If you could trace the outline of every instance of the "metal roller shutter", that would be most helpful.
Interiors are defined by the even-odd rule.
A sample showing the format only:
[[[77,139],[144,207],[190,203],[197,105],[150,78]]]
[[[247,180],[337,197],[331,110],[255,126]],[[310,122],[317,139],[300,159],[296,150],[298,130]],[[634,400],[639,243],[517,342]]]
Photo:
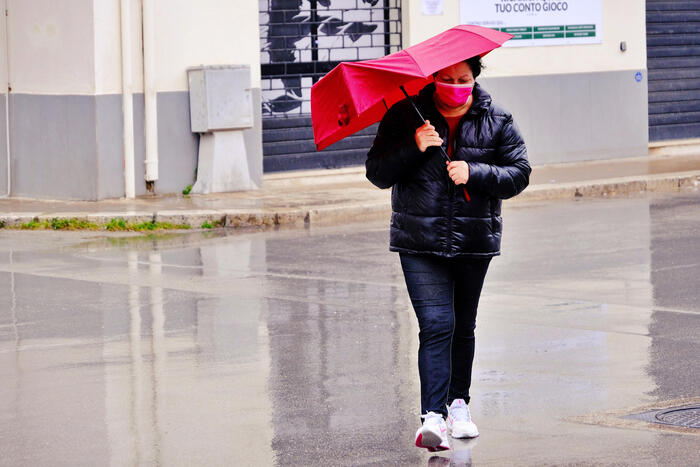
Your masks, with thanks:
[[[343,140],[320,152],[316,152],[310,118],[310,89],[312,84],[341,61],[351,61],[378,58],[401,49],[401,0],[259,0],[261,41],[261,73],[263,117],[263,163],[265,172],[299,169],[332,168],[363,164],[376,132],[376,125]]]
[[[700,1],[669,1],[647,0],[646,5],[647,45],[649,100],[649,140],[654,141],[674,139],[700,138]]]

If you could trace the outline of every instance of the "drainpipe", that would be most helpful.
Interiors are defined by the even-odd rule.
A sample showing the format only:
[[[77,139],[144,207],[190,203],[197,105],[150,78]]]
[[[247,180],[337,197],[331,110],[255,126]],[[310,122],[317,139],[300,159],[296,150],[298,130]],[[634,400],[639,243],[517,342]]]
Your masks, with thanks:
[[[122,85],[123,129],[124,184],[125,182],[125,198],[135,198],[134,139],[133,102],[133,92],[131,42],[132,37],[131,24],[131,0],[121,0],[121,19]]]
[[[145,143],[146,148],[145,167],[145,178],[148,190],[154,191],[154,183],[158,178],[158,145],[157,122],[156,80],[155,57],[155,0],[142,0],[143,53],[145,116]]]
[[[10,123],[9,104],[9,95],[11,91],[11,87],[9,81],[10,72],[9,71],[9,53],[10,49],[9,36],[8,28],[9,29],[7,10],[8,6],[7,0],[2,2],[3,14],[5,14],[5,54],[7,76],[6,74],[7,93],[5,95],[5,126],[7,150],[6,156],[7,184],[7,190],[6,197],[11,197],[11,185],[12,181],[11,172],[11,159],[10,136],[9,127]]]
[[[6,155],[7,161],[6,167],[7,171],[7,190],[6,197],[10,197],[11,193],[11,184],[12,180],[11,175],[11,155],[10,144],[9,121],[9,96],[10,90],[8,85],[8,90],[5,96],[5,105],[6,137],[7,151]]]

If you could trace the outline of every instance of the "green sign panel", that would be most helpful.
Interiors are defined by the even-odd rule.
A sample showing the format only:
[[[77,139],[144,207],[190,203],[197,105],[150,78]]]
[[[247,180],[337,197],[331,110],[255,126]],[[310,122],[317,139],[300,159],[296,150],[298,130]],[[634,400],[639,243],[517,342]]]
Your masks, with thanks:
[[[538,26],[534,27],[534,32],[558,32],[563,31],[565,30],[565,26]]]
[[[563,38],[565,37],[565,33],[561,32],[562,33],[535,33],[534,35],[534,39],[550,39]]]
[[[591,37],[595,37],[595,31],[583,31],[579,32],[567,32],[566,35],[567,38],[572,38]]]
[[[531,27],[507,27],[505,28],[501,28],[500,31],[512,34],[532,32],[533,28]],[[494,29],[498,30],[498,27]]]
[[[512,40],[552,39],[575,38],[581,38],[596,37],[596,31],[595,25],[557,25],[553,26],[527,26],[517,27],[493,28],[493,29],[508,33],[513,35]]]
[[[587,25],[567,25],[566,28],[567,31],[583,31],[583,30],[596,32],[595,31],[595,25],[591,24]]]

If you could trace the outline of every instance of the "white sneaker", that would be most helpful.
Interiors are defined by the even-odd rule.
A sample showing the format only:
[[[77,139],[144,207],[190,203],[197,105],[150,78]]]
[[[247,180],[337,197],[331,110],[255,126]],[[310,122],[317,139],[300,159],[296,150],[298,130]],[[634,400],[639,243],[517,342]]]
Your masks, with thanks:
[[[450,449],[449,441],[447,435],[447,426],[441,414],[437,414],[433,412],[429,412],[421,416],[424,420],[423,424],[416,433],[415,444],[417,447],[426,448],[431,452],[446,450]]]
[[[449,407],[448,405],[448,412],[447,425],[451,431],[451,436],[454,438],[473,438],[479,436],[478,430],[475,424],[471,419],[469,408],[463,399],[455,399]]]

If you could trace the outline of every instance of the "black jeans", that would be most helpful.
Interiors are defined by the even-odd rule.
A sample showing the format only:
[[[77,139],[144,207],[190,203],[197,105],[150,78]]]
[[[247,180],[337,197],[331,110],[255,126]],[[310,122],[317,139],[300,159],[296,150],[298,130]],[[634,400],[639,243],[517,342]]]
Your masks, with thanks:
[[[400,257],[408,292],[418,320],[419,328],[419,348],[418,359],[421,388],[421,412],[425,414],[430,411],[447,415],[446,405],[462,397],[468,404],[475,344],[474,334],[478,303],[484,280],[491,258],[447,258],[430,255],[417,255],[400,253]]]

